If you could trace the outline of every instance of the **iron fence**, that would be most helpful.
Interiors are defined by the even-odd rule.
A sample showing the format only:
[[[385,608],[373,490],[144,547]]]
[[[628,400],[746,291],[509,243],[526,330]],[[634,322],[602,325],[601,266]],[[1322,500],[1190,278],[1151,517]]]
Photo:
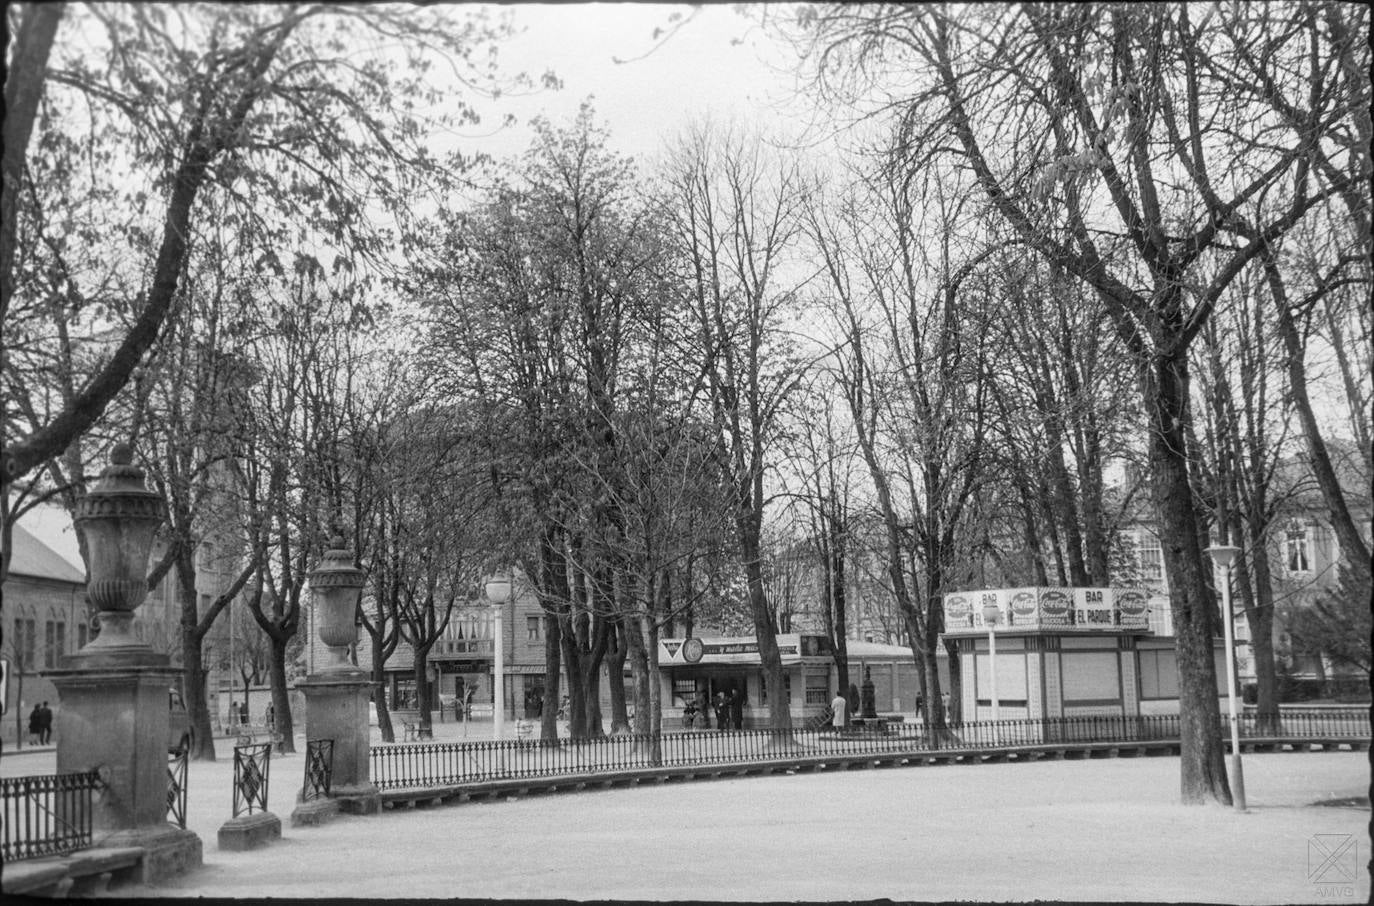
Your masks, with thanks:
[[[3,802],[3,838],[0,844],[0,857],[6,862],[66,853],[92,846],[92,814],[94,794],[102,785],[97,771],[28,776],[0,779],[0,798]]]
[[[234,757],[233,818],[244,814],[251,814],[255,811],[266,811],[270,770],[271,742],[234,746]]]
[[[1176,742],[1181,734],[1178,714],[1131,717],[1085,715],[1068,717],[951,724],[939,730],[929,730],[921,723],[890,723],[836,731],[827,727],[802,727],[787,731],[757,730],[735,731],[699,730],[648,736],[624,735],[578,740],[509,740],[482,742],[375,745],[370,752],[370,778],[380,788],[420,788],[463,785],[480,781],[596,774],[656,767],[705,767],[743,763],[789,761],[815,757],[934,752],[980,752],[1054,745]],[[1367,739],[1371,736],[1368,710],[1294,714],[1286,712],[1273,722],[1250,712],[1237,718],[1244,739]],[[1223,738],[1229,738],[1229,717],[1221,716]]]
[[[330,739],[307,739],[304,781],[301,794],[301,801],[306,802],[329,796],[332,777],[332,760],[334,740]]]
[[[167,813],[170,819],[184,830],[186,826],[186,809],[189,747],[184,746],[169,749],[167,795]]]

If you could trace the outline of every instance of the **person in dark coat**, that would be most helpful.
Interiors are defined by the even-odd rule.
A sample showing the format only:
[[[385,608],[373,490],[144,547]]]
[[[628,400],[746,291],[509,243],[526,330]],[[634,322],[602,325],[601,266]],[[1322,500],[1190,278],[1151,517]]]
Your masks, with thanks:
[[[52,712],[45,700],[42,704],[39,710],[40,724],[39,723],[40,744],[48,744],[51,740],[51,735],[53,716]]]
[[[30,738],[30,742],[36,744],[40,741],[41,733],[41,706],[36,703],[30,714],[28,724],[28,731]]]
[[[743,690],[732,686],[729,703],[730,719],[735,730],[741,730],[743,725],[743,714],[744,694]]]
[[[721,731],[728,729],[729,725],[729,700],[723,691],[718,691],[713,702],[713,706],[717,723],[717,729]]]

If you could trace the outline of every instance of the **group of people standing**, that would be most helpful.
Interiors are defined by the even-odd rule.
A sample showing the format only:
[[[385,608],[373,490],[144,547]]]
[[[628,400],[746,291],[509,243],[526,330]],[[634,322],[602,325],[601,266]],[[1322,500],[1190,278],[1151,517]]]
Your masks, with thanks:
[[[744,694],[742,690],[732,685],[728,693],[723,690],[717,692],[712,702],[712,706],[716,716],[718,730],[734,729],[739,730],[743,728],[743,716]]]
[[[31,741],[44,745],[50,742],[52,737],[52,730],[53,714],[47,702],[45,701],[35,706],[29,717],[28,729]]]
[[[684,724],[687,728],[700,727],[710,729],[710,713],[713,709],[715,713],[716,726],[718,730],[743,729],[743,708],[745,697],[743,691],[736,686],[731,686],[730,691],[718,690],[713,699],[709,699],[706,690],[700,690],[694,699],[688,700],[684,710]]]

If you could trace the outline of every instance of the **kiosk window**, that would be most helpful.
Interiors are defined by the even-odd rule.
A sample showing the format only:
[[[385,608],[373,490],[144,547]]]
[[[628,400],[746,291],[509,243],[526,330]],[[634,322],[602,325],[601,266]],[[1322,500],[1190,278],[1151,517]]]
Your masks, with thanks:
[[[1178,678],[1175,652],[1171,650],[1142,650],[1138,652],[1139,658],[1140,690],[1142,699],[1178,699]]]
[[[1066,704],[1105,703],[1119,703],[1121,696],[1117,651],[1078,651],[1061,653],[1061,678],[1063,699]]]
[[[819,675],[808,675],[806,679],[806,691],[805,704],[813,704],[826,705],[830,701],[828,675],[821,674]]]

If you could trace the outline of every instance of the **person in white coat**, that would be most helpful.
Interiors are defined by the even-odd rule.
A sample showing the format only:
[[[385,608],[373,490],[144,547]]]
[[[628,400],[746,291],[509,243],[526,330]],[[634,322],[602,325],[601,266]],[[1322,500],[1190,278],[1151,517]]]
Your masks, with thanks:
[[[832,715],[832,726],[837,732],[843,729],[846,724],[846,714],[848,703],[845,697],[838,691],[831,703]]]

